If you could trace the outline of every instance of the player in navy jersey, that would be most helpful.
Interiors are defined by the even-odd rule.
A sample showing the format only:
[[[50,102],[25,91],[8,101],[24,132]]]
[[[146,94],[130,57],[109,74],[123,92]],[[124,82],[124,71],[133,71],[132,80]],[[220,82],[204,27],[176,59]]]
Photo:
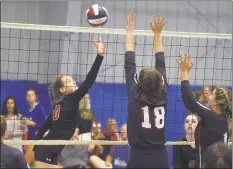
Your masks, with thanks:
[[[217,142],[223,142],[228,143],[228,124],[231,120],[230,116],[231,112],[231,101],[228,93],[226,89],[222,88],[216,88],[211,95],[208,100],[208,104],[209,108],[206,107],[197,101],[195,99],[192,93],[191,89],[189,85],[189,72],[194,62],[190,57],[191,56],[186,54],[177,61],[180,67],[181,73],[181,89],[183,102],[186,107],[192,112],[196,113],[201,119],[198,124],[195,131],[195,146],[197,154],[196,167],[202,168],[203,155],[209,146]]]
[[[55,102],[54,106],[53,113],[49,115],[45,122],[40,128],[37,133],[37,139],[50,140],[70,140],[74,133],[77,125],[80,121],[81,118],[80,113],[76,112],[79,110],[79,102],[85,95],[91,87],[95,80],[97,76],[100,66],[102,62],[105,50],[106,42],[101,42],[103,41],[97,42],[95,39],[93,42],[97,49],[97,56],[94,63],[89,72],[85,80],[82,85],[78,88],[75,81],[71,77],[63,75],[59,75],[55,81],[50,87],[51,91],[51,99]],[[63,149],[65,145],[55,145],[53,146],[35,146],[34,150],[35,152],[36,167],[41,168],[57,167],[58,161],[58,157]],[[48,134],[44,138],[44,135],[47,130],[49,130]]]
[[[125,72],[128,96],[128,118],[127,125],[128,139],[130,150],[129,160],[127,166],[129,168],[168,168],[168,159],[167,150],[165,145],[165,123],[166,117],[167,95],[167,84],[164,53],[161,36],[161,32],[166,22],[159,15],[158,19],[154,18],[154,22],[151,24],[151,28],[154,34],[155,50],[155,68],[145,68],[140,71],[139,79],[136,78],[136,69],[134,47],[133,38],[134,16],[132,12],[128,13],[126,31],[127,32],[126,39],[125,68]]]

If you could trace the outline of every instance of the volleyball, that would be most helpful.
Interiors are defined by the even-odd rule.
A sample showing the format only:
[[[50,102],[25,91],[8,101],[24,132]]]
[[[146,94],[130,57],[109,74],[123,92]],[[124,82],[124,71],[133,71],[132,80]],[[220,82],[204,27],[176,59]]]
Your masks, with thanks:
[[[107,9],[103,6],[96,4],[93,5],[88,9],[86,13],[87,17],[88,24],[92,26],[93,27],[95,27],[104,26],[108,20],[108,13]]]

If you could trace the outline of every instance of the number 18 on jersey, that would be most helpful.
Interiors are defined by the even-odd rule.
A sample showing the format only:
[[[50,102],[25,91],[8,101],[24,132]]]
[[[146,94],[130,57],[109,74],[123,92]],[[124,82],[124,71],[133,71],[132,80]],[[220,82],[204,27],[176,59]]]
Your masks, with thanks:
[[[150,116],[149,108],[150,107],[146,106],[142,108],[143,118],[144,116],[144,121],[142,122],[142,126],[143,128],[147,128],[149,129],[155,127],[158,129],[160,129],[164,128],[165,115],[165,111],[164,107],[155,107],[153,110],[153,115],[155,116]],[[154,125],[156,126],[152,126],[152,124],[150,122],[151,119],[150,118],[155,118],[151,120],[154,120],[155,121]]]

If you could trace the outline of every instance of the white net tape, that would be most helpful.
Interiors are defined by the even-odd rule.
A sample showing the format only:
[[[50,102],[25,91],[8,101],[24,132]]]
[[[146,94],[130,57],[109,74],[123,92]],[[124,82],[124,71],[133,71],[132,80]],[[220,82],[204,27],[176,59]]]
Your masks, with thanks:
[[[128,142],[126,141],[106,141],[98,140],[86,141],[68,140],[6,140],[3,142],[9,145],[87,145],[91,144],[108,145],[128,145]],[[189,142],[183,141],[177,142],[173,142],[168,141],[165,145],[171,146],[171,145],[175,146],[180,145],[191,145],[195,143],[193,142]],[[229,142],[229,145],[232,145],[232,142]]]
[[[125,35],[126,33],[125,29],[119,29],[103,28],[99,28],[81,27],[63,26],[45,25],[31,24],[15,23],[1,22],[1,28],[23,29],[34,30],[56,31],[69,32],[75,32],[90,33],[109,34]],[[196,38],[200,38],[219,39],[232,39],[232,35],[230,34],[224,34],[206,33],[186,32],[165,31],[164,32],[163,30],[162,35],[162,36],[173,37]],[[154,36],[152,32],[149,30],[135,30],[133,35],[150,36]]]
[[[128,142],[126,141],[107,141],[97,140],[87,141],[67,140],[6,140],[3,142],[9,145],[87,145],[92,144],[109,145],[128,145]],[[193,144],[195,143],[189,142],[167,142],[166,145],[188,145]]]

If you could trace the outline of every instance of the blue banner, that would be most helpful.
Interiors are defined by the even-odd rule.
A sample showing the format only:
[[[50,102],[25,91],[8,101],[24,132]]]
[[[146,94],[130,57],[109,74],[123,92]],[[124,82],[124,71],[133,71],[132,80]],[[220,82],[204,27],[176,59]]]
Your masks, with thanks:
[[[114,146],[111,154],[112,155],[113,163],[112,161],[113,168],[126,168],[127,166],[127,164],[129,156],[129,147],[127,146]]]

